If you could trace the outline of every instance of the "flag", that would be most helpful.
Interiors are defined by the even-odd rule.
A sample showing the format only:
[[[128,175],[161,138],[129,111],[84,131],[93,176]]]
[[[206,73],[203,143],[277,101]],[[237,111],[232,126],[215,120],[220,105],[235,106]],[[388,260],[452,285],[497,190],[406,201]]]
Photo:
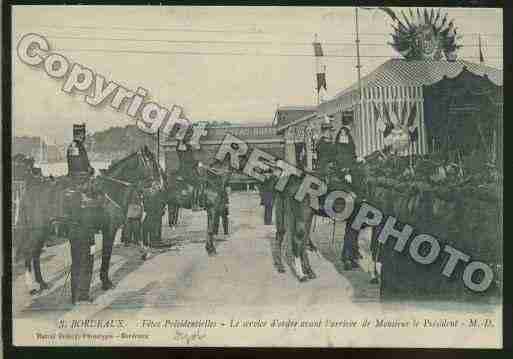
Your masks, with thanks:
[[[412,105],[409,116],[408,115],[407,127],[410,128],[414,125],[417,113],[417,108],[416,104],[412,104]]]
[[[314,54],[316,57],[320,57],[324,56],[323,53],[322,47],[320,42],[315,41],[314,43],[313,41]]]
[[[418,139],[418,127],[415,122],[417,114],[417,108],[416,104],[412,104],[412,105],[408,119],[407,124],[408,132],[410,136],[410,141],[415,143]]]
[[[394,127],[394,126],[390,119],[390,115],[386,105],[387,104],[383,103],[383,109],[385,125],[385,129],[383,132],[383,136],[386,137],[391,133]]]
[[[394,101],[391,105],[391,110],[389,113],[389,118],[394,126],[396,125],[400,125],[399,119],[398,116],[398,103]]]
[[[382,133],[385,131],[386,127],[386,125],[380,113],[380,112],[375,103],[373,103],[374,115],[375,118],[377,122],[377,130]]]
[[[327,91],[326,72],[326,67],[322,65],[322,59],[320,59],[324,56],[321,44],[317,39],[317,34],[315,34],[315,39],[313,43],[314,54],[316,58],[316,63],[317,70],[316,77],[317,83],[316,88],[318,95],[322,88]]]
[[[401,118],[400,118],[402,127],[407,122],[408,112],[408,108],[407,103],[404,103],[402,107]]]
[[[319,92],[323,87],[326,91],[327,90],[326,75],[325,73],[318,73],[316,74],[317,80],[317,92]]]
[[[482,49],[481,39],[481,35],[479,35],[479,55],[480,63],[483,64],[484,64],[484,57]]]
[[[416,142],[418,139],[418,127],[415,127],[412,132],[409,129],[410,141],[412,142]]]

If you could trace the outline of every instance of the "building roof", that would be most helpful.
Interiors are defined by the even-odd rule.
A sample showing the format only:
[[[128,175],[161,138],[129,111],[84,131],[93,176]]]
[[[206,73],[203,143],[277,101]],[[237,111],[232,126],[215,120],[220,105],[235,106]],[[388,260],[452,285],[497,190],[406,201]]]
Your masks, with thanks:
[[[317,106],[280,106],[276,111],[273,124],[278,127],[281,127],[307,115],[317,112]]]
[[[481,76],[486,75],[495,85],[502,86],[503,82],[503,71],[495,68],[462,60],[458,60],[453,62],[429,60],[409,61],[402,59],[390,59],[381,65],[375,70],[361,79],[361,88],[372,87],[401,86],[420,86],[433,84],[441,80],[445,76],[452,78],[460,74],[464,67],[472,73]],[[339,98],[358,89],[358,83],[356,83],[335,95],[333,99]]]
[[[218,127],[206,128],[207,134],[200,139],[201,144],[205,144],[209,145],[222,143],[224,138],[229,133],[248,143],[266,143],[281,142],[282,138],[279,134],[278,136],[276,127],[272,126],[231,126],[229,127]],[[163,146],[176,146],[176,140],[172,132],[169,139],[162,141]]]

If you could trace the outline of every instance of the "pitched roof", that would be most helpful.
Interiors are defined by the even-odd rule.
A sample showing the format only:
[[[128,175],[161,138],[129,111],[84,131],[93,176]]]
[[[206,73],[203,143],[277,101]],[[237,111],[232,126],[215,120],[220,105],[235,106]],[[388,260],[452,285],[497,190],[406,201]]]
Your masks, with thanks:
[[[277,108],[275,115],[275,124],[277,127],[281,127],[289,123],[291,123],[304,116],[310,114],[317,112],[317,106],[283,106]]]
[[[445,76],[452,78],[460,74],[464,67],[471,72],[477,75],[482,76],[487,75],[491,82],[499,86],[503,85],[503,71],[491,67],[462,60],[458,60],[453,62],[429,60],[409,61],[402,59],[391,59],[381,65],[375,70],[361,79],[361,88],[372,87],[399,86],[417,86],[430,85],[439,81]],[[358,89],[358,82],[335,95],[333,99],[339,98]]]

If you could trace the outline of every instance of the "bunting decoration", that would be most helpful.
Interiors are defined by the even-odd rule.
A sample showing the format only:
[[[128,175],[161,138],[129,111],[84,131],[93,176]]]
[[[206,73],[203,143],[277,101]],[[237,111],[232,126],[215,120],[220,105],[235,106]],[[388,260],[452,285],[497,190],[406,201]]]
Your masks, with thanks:
[[[393,101],[389,106],[385,103],[382,103],[383,113],[380,112],[376,104],[373,102],[374,117],[376,118],[378,131],[383,134],[384,142],[386,146],[391,146],[397,150],[401,149],[410,143],[413,144],[418,140],[418,127],[416,122],[417,114],[417,108],[415,103],[410,105],[406,103],[401,104],[397,101]]]
[[[318,98],[318,102],[322,102],[324,96],[321,96],[321,90],[323,89],[325,93],[327,90],[326,71],[326,67],[323,63],[323,59],[324,55],[321,43],[317,40],[317,35],[316,33],[314,42],[312,43],[316,60],[316,90]]]
[[[325,72],[322,73],[318,73],[316,74],[317,82],[317,92],[319,93],[322,88],[327,91],[326,76]]]

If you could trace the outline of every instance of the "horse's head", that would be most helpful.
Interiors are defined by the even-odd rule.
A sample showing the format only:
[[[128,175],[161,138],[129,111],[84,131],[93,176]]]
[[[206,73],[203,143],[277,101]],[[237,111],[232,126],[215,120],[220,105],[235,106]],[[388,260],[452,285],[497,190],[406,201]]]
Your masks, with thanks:
[[[156,168],[155,161],[148,148],[146,146],[111,165],[108,169],[102,171],[102,175],[108,177],[127,182],[132,184],[139,183],[145,183],[149,185],[156,180],[158,164]]]
[[[41,177],[42,177],[41,169],[34,166],[35,161],[32,157],[28,157],[22,154],[19,154],[13,157],[13,178],[16,180],[30,181],[34,181]]]

